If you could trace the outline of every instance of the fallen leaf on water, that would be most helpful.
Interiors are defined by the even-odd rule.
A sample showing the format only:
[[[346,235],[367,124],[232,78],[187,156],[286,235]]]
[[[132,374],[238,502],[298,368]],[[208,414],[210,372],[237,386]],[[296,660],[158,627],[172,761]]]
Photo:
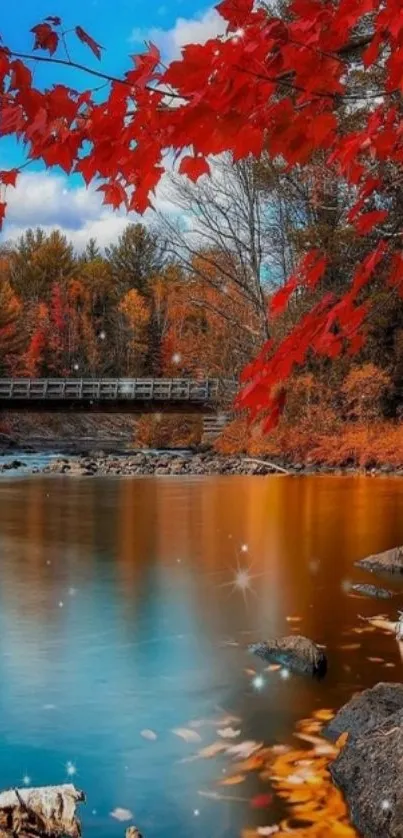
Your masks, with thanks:
[[[395,634],[396,630],[396,622],[392,622],[388,619],[386,615],[378,615],[371,618],[360,618],[365,621],[371,624],[362,631],[372,631],[376,628],[379,628],[390,633]]]
[[[110,816],[119,821],[122,822],[130,820],[134,817],[130,810],[119,807],[116,807],[110,814]]]
[[[315,718],[321,721],[327,722],[333,719],[334,715],[333,711],[329,709],[324,708],[317,710],[314,714]]]
[[[245,668],[244,671],[248,676],[254,676],[256,674],[256,670],[247,668]]]
[[[336,756],[337,751],[333,745],[326,743],[320,745],[316,745],[314,749],[316,755],[321,756],[327,755],[330,756]]]
[[[199,790],[198,793],[201,796],[208,799],[214,799],[219,800],[220,798],[220,794],[216,791],[209,791]]]
[[[238,771],[242,773],[246,773],[252,771],[256,771],[263,767],[264,763],[264,758],[260,753],[259,755],[250,757],[244,760],[242,760],[236,763],[236,767]]]
[[[340,646],[339,649],[343,651],[348,651],[357,650],[361,648],[361,643],[352,643],[350,644],[345,644]]]
[[[272,746],[271,750],[273,754],[280,755],[288,753],[291,749],[291,747],[292,746],[279,744],[277,745]]]
[[[144,738],[151,741],[155,741],[157,738],[157,734],[153,731],[149,729],[146,729],[141,731],[140,735]]]
[[[278,671],[282,669],[282,668],[281,664],[272,664],[268,666],[265,671],[272,672]]]
[[[200,735],[194,730],[186,728],[177,728],[172,730],[172,734],[173,733],[184,740],[189,743],[196,743],[201,741]]]
[[[257,743],[254,741],[245,741],[236,745],[235,745],[228,748],[227,753],[232,756],[239,757],[243,759],[246,759],[258,751],[263,747],[263,743]]]
[[[251,799],[250,804],[252,808],[264,808],[268,806],[272,802],[273,796],[268,793],[264,793],[255,796]]]
[[[346,731],[341,734],[337,740],[335,744],[336,748],[340,750],[340,749],[344,747],[347,742],[349,733]]]
[[[238,785],[244,782],[246,778],[245,775],[239,774],[235,775],[233,775],[219,781],[219,785],[225,786],[229,786]]]
[[[324,740],[321,738],[314,735],[309,734],[300,732],[295,732],[294,735],[297,738],[307,742],[315,746],[316,747],[320,746],[324,744]]]
[[[384,659],[379,657],[367,657],[367,659],[369,662],[376,663],[383,663],[384,661]]]
[[[288,775],[287,780],[288,783],[297,785],[298,784],[302,784],[305,782],[304,778],[297,774],[292,774]]]
[[[234,728],[230,727],[225,727],[227,728],[217,730],[217,733],[221,738],[226,739],[232,739],[236,738],[241,735],[241,730],[235,730]]]
[[[216,742],[208,746],[207,746],[199,751],[198,756],[201,758],[211,758],[227,750],[227,746],[222,742]]]

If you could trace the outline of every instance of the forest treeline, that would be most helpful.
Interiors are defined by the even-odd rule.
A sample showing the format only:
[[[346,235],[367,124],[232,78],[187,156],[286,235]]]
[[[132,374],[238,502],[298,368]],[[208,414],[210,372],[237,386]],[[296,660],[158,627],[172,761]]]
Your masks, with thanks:
[[[308,248],[317,247],[333,254],[332,270],[326,278],[330,290],[340,294],[353,266],[366,256],[363,241],[340,223],[341,211],[351,199],[324,168],[321,179],[317,160],[312,180],[307,172],[299,179],[271,161],[234,163],[225,156],[218,162],[211,179],[203,178],[196,186],[183,180],[171,183],[170,199],[178,214],[157,215],[153,227],[129,223],[118,240],[102,251],[92,239],[82,253],[75,252],[72,244],[59,231],[28,230],[16,241],[0,247],[0,376],[238,376],[266,340],[280,341],[313,301],[300,287],[273,327],[266,312],[273,293],[279,290]],[[403,388],[403,302],[396,290],[385,286],[381,276],[362,292],[363,303],[371,295],[372,305],[366,344],[354,357],[344,354],[337,358],[309,358],[303,370],[289,383],[285,412],[278,428],[267,438],[238,416],[218,443],[223,451],[250,450],[315,460],[367,459],[371,436],[376,435],[375,460],[383,459],[377,449],[390,447],[399,458],[400,418]],[[342,448],[341,439],[347,428],[350,435]]]

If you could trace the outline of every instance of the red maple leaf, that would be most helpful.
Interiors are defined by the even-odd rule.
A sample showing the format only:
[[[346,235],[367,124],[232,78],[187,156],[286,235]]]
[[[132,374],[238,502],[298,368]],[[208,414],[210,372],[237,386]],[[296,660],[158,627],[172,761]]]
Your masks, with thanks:
[[[191,181],[196,182],[202,175],[210,173],[210,167],[207,161],[204,157],[200,156],[195,157],[191,156],[185,156],[182,160],[179,169],[180,173],[188,176]]]
[[[112,206],[116,209],[120,207],[122,203],[127,203],[127,198],[126,193],[124,189],[120,183],[116,182],[112,182],[99,186],[97,191],[100,191],[104,193],[104,204],[108,204]]]
[[[5,216],[7,205],[7,203],[5,202],[0,202],[0,230],[2,227]]]
[[[35,36],[34,50],[39,49],[47,50],[52,55],[54,54],[57,48],[59,40],[58,34],[55,32],[49,24],[45,22],[37,25],[32,28],[31,31]]]
[[[32,82],[32,74],[28,67],[19,59],[14,60],[16,61],[11,62],[10,67],[11,71],[10,86],[10,90],[20,90],[31,86]]]
[[[15,187],[18,174],[19,173],[17,169],[14,169],[6,171],[0,171],[0,181],[3,185],[7,186],[11,186]]]
[[[359,234],[364,235],[370,233],[374,228],[376,226],[382,223],[388,216],[388,212],[385,210],[373,210],[375,211],[368,212],[360,216],[355,222],[355,228]]]
[[[82,42],[88,46],[97,58],[99,61],[101,58],[101,50],[103,49],[81,26],[75,26],[75,32],[77,36]]]

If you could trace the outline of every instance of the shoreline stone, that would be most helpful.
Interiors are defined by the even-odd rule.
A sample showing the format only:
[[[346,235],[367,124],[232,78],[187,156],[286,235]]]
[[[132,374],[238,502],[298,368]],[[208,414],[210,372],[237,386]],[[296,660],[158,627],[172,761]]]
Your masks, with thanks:
[[[333,781],[343,794],[349,809],[351,822],[364,838],[403,838],[403,809],[401,757],[403,745],[403,684],[380,683],[352,698],[326,727],[323,733],[334,742],[344,733],[348,734],[346,743],[336,758],[328,767]]]
[[[318,677],[322,677],[326,674],[327,668],[327,659],[324,651],[308,638],[300,635],[292,635],[275,640],[269,640],[249,645],[249,651],[268,662],[281,664],[288,669],[298,674],[310,674]]]
[[[369,556],[356,562],[355,565],[375,573],[382,573],[403,574],[403,546],[399,546],[383,552]]]
[[[391,598],[395,595],[393,592],[383,588],[377,587],[376,585],[368,584],[352,584],[351,587],[351,591],[357,594],[374,598],[381,599],[387,599]]]

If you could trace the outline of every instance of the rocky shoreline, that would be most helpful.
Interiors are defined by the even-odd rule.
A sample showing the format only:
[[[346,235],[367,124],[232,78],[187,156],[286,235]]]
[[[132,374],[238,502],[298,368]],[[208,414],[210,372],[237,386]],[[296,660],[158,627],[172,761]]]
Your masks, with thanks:
[[[191,475],[195,476],[210,475],[258,475],[263,476],[277,474],[302,475],[329,474],[348,475],[365,474],[369,476],[403,476],[403,468],[397,470],[387,466],[362,470],[350,465],[343,468],[321,465],[297,463],[291,464],[284,461],[272,461],[240,455],[222,455],[212,451],[161,452],[149,451],[117,451],[113,452],[91,451],[60,454],[49,460],[43,465],[33,465],[30,461],[32,455],[49,455],[49,451],[27,449],[23,451],[3,452],[0,458],[0,474],[18,472],[23,470],[25,474],[56,474],[74,476],[140,476],[144,475],[169,476]]]

